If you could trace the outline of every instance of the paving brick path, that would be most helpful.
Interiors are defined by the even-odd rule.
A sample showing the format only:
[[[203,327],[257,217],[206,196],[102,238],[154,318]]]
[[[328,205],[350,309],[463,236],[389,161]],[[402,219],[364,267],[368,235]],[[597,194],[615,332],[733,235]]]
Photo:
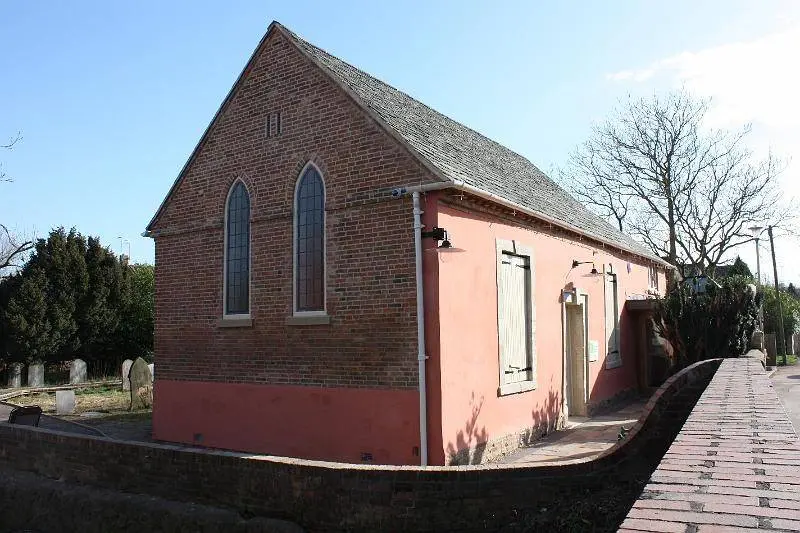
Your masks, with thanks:
[[[497,460],[498,463],[513,464],[530,464],[581,459],[589,459],[597,456],[617,443],[622,427],[629,429],[636,423],[645,407],[645,400],[637,400],[611,412],[590,418],[582,417],[571,417],[565,429],[551,433],[532,445],[519,449]]]
[[[722,364],[622,525],[619,532],[715,533],[724,532],[800,531],[800,443],[767,376],[758,361],[751,359],[726,359]]]

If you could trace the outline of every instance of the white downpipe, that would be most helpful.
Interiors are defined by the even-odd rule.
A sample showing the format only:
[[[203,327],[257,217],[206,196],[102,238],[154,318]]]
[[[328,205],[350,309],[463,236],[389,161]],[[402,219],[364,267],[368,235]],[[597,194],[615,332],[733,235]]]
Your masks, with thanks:
[[[419,392],[420,438],[420,463],[423,467],[428,465],[427,428],[427,408],[426,375],[425,326],[423,278],[422,251],[422,230],[423,226],[421,216],[423,212],[420,207],[420,191],[412,191],[414,223],[415,262],[416,274],[417,325],[418,333],[418,370]]]

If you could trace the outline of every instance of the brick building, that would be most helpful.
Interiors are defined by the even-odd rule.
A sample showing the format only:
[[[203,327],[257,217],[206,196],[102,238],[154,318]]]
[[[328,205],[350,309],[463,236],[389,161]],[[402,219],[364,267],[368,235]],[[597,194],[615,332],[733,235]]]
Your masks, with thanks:
[[[584,414],[622,394],[650,384],[648,355],[655,348],[642,300],[665,286],[665,263],[582,207],[526,159],[303,40],[278,23],[272,23],[147,228],[156,248],[156,358],[158,363],[152,431],[157,439],[253,452],[342,461],[399,464],[478,462],[553,428],[569,414]]]

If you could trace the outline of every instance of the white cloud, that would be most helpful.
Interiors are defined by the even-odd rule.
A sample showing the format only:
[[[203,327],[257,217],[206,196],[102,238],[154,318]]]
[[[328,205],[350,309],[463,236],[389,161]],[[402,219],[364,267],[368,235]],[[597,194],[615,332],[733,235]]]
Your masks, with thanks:
[[[698,96],[712,98],[712,107],[706,117],[707,125],[714,128],[738,128],[747,123],[753,123],[753,132],[748,141],[750,146],[757,154],[764,155],[770,149],[792,161],[781,181],[788,196],[800,202],[800,61],[796,58],[800,52],[800,24],[796,24],[752,40],[725,44],[695,51],[687,51],[658,60],[643,68],[632,68],[609,74],[605,78],[613,83],[642,85],[657,90],[683,86]],[[798,282],[800,274],[794,265],[800,264],[800,242],[788,241],[782,242],[778,260],[780,276]],[[743,258],[754,266],[755,254],[741,249]]]
[[[759,122],[769,127],[786,128],[800,128],[800,62],[796,59],[800,48],[800,24],[788,29],[750,41],[721,45],[694,52],[688,51],[658,61],[643,69],[625,70],[607,75],[608,80],[642,82],[658,77],[670,81],[675,85],[684,85],[696,94],[713,97],[714,107],[708,119],[713,127],[735,127],[747,122]]]

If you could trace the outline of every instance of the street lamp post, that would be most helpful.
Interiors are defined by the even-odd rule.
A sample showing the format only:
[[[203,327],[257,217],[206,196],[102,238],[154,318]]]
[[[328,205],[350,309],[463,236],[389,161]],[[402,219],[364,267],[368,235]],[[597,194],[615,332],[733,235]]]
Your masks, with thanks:
[[[124,253],[125,249],[125,244],[127,244],[128,252],[127,257],[130,258],[130,240],[126,239],[121,236],[118,237],[118,238],[120,242],[120,255],[121,257],[125,255]]]
[[[761,286],[760,257],[760,236],[764,229],[764,227],[755,225],[749,228],[749,229],[754,238],[756,246],[757,276],[756,275],[757,286]],[[761,331],[762,339],[764,334],[764,326],[763,305],[759,307],[758,318],[758,329]]]
[[[765,227],[759,226],[753,226],[749,228],[749,229],[754,238],[756,246],[757,276],[757,283],[761,285],[760,260],[760,253],[759,238]]]
[[[771,225],[767,228],[770,241],[774,278],[774,286],[776,294],[777,306],[777,329],[776,333],[777,341],[777,349],[778,353],[783,355],[784,366],[787,364],[787,356],[785,346],[785,336],[782,309],[782,305],[780,295],[776,261],[773,231],[773,226]],[[776,364],[777,362],[777,353],[776,355]]]

